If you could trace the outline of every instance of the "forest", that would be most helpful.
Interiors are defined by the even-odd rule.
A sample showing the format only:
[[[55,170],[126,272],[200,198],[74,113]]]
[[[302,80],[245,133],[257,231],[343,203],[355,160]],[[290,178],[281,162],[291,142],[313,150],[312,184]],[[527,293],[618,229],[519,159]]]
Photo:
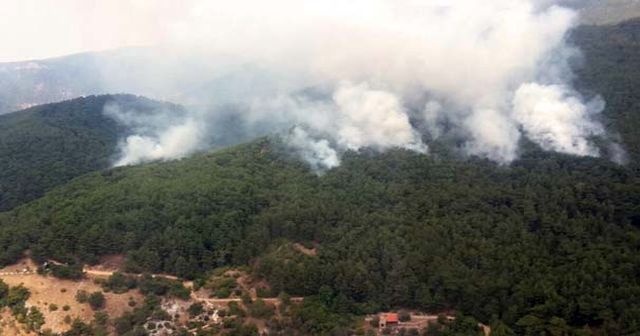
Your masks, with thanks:
[[[142,113],[150,113],[157,109],[179,110],[176,106],[130,95],[103,95],[85,97],[63,102],[38,106],[22,111],[0,115],[0,193],[0,211],[8,210],[18,205],[42,196],[47,190],[67,182],[73,178],[94,171],[109,168],[115,159],[118,141],[128,134],[129,130],[114,119],[102,113],[106,103],[118,104],[122,109],[134,109]]]
[[[640,253],[640,179],[630,170],[601,159],[589,159],[535,152],[506,168],[484,160],[461,160],[422,155],[400,150],[384,153],[350,153],[341,167],[319,176],[291,156],[277,139],[263,139],[245,145],[174,162],[115,169],[86,175],[34,202],[0,215],[1,263],[13,263],[26,248],[38,259],[52,258],[61,261],[95,263],[102,254],[127,253],[129,271],[168,272],[189,279],[202,277],[210,270],[227,265],[254,265],[254,273],[268,280],[276,292],[307,296],[318,294],[321,288],[329,288],[341,301],[336,310],[359,314],[397,307],[416,308],[436,312],[454,308],[487,324],[505,324],[518,334],[537,334],[560,323],[565,330],[602,329],[613,335],[636,331],[640,309]],[[307,257],[279,247],[289,241],[318,246],[318,257]]]
[[[176,161],[104,170],[117,131],[112,127],[91,150],[85,138],[77,137],[89,154],[73,160],[59,171],[76,175],[51,175],[52,183],[42,183],[35,191],[5,189],[22,184],[2,181],[4,208],[35,198],[52,187],[44,196],[0,214],[0,264],[11,264],[28,249],[36,260],[54,259],[66,263],[96,263],[103,254],[126,254],[128,272],[164,272],[199,281],[217,267],[250,265],[253,274],[270,282],[274,293],[311,297],[298,315],[300,327],[310,334],[330,334],[350,322],[339,318],[398,308],[412,308],[435,313],[451,311],[491,326],[497,335],[625,335],[640,332],[640,175],[638,169],[640,142],[640,94],[639,51],[640,23],[631,21],[617,26],[581,27],[571,38],[584,49],[584,66],[577,71],[576,81],[585,93],[599,92],[607,102],[604,121],[628,154],[628,163],[622,166],[604,158],[583,158],[545,152],[526,142],[520,159],[507,166],[472,157],[461,157],[445,144],[432,143],[430,156],[397,149],[383,153],[367,150],[346,153],[340,167],[318,174],[292,155],[285,142],[274,136]],[[12,177],[28,179],[50,171],[51,163],[14,162]],[[300,254],[290,248],[293,242],[317,248],[317,257]],[[43,157],[60,155],[43,148]]]

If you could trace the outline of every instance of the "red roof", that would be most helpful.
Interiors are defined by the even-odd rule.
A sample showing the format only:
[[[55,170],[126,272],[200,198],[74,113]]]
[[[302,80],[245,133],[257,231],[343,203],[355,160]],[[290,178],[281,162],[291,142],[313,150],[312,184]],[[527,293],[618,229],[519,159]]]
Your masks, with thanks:
[[[385,315],[385,319],[386,323],[398,323],[399,321],[398,314],[396,313],[386,313]]]

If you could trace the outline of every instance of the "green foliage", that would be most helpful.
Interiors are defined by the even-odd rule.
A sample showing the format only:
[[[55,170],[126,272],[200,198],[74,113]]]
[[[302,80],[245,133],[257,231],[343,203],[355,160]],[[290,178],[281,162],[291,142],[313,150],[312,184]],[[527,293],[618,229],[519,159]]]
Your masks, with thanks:
[[[38,331],[45,322],[44,317],[37,307],[32,306],[28,311],[23,322],[26,326],[28,330],[34,331]]]
[[[252,143],[179,161],[115,169],[85,175],[35,201],[0,215],[0,264],[15,261],[27,247],[36,257],[90,262],[105,254],[126,253],[129,271],[174,273],[186,278],[203,277],[209,271],[224,266],[254,265],[253,274],[268,281],[273,293],[286,292],[296,296],[312,296],[292,311],[295,325],[310,335],[337,332],[350,322],[352,315],[397,308],[412,308],[437,312],[453,309],[467,314],[432,331],[451,335],[477,333],[477,321],[493,324],[496,334],[579,334],[589,329],[612,335],[636,334],[640,327],[640,177],[638,166],[640,155],[640,62],[640,23],[633,21],[618,26],[580,27],[570,38],[584,49],[585,66],[577,69],[577,84],[587,97],[600,92],[607,102],[604,122],[629,153],[630,163],[622,167],[603,159],[575,157],[544,152],[525,142],[521,159],[508,166],[499,166],[485,160],[456,158],[456,153],[435,143],[429,157],[395,149],[382,154],[366,151],[345,154],[340,167],[319,176],[291,157],[277,140],[259,140]],[[160,280],[144,277],[138,287],[144,292],[165,295],[173,288],[184,297],[189,292]],[[145,306],[119,320],[120,329],[131,333],[151,308]],[[290,242],[313,242],[318,249],[317,257],[299,253]],[[108,286],[121,291],[127,286],[118,279]],[[602,142],[604,156],[612,155],[611,143]],[[231,315],[240,315],[241,308],[229,306]]]
[[[56,277],[62,279],[78,280],[83,278],[84,276],[83,268],[81,264],[62,265],[52,264],[49,267],[51,274]]]
[[[80,175],[109,167],[117,151],[117,143],[121,137],[127,134],[128,130],[118,124],[115,120],[103,113],[104,105],[111,102],[119,104],[123,109],[134,109],[140,113],[150,113],[157,109],[166,109],[179,110],[175,106],[128,95],[105,95],[80,98],[60,103],[43,105],[9,114],[0,115],[0,192],[0,211],[6,210],[41,196],[47,191]]]
[[[91,307],[92,309],[96,310],[103,309],[105,305],[105,298],[102,292],[98,291],[94,292],[88,296],[87,301]]]
[[[0,280],[0,309],[8,304],[7,300],[7,296],[8,296],[10,290],[8,285],[1,279]]]
[[[78,290],[76,293],[75,298],[78,303],[87,303],[89,294],[84,290]]]
[[[160,315],[162,311],[159,306],[160,302],[159,298],[153,295],[148,295],[145,299],[144,304],[140,307],[135,308],[132,312],[127,312],[114,320],[114,326],[115,330],[118,335],[137,335],[144,330],[143,326],[149,318],[155,315]]]
[[[260,335],[257,326],[254,324],[243,324],[239,323],[235,325],[234,324],[233,328],[225,333],[226,336],[256,336]]]
[[[134,276],[129,276],[119,272],[115,272],[105,281],[101,283],[102,286],[105,291],[110,291],[114,293],[119,294],[125,293],[132,289],[135,289],[138,285],[138,279]]]
[[[208,289],[213,291],[215,296],[219,298],[227,298],[231,295],[232,291],[236,290],[238,286],[237,282],[233,277],[226,275],[220,275],[212,277],[205,282],[204,287]]]
[[[198,302],[192,304],[188,307],[187,311],[192,318],[197,316],[203,313],[204,310],[203,305],[202,303]]]
[[[230,301],[228,305],[229,309],[229,315],[232,316],[243,317],[247,314],[246,313],[238,303],[234,301]]]
[[[528,314],[537,317],[550,327],[557,317],[573,329],[589,325],[620,334],[634,329],[639,298],[635,269],[640,265],[638,218],[640,199],[640,182],[634,171],[599,159],[574,157],[533,151],[507,168],[486,161],[445,159],[397,150],[383,154],[349,153],[344,157],[342,166],[318,177],[282,152],[277,141],[261,141],[181,161],[126,168],[85,176],[33,203],[0,216],[0,241],[16,241],[16,235],[4,236],[9,232],[24,232],[31,242],[29,248],[48,256],[128,253],[129,264],[143,270],[172,273],[181,255],[195,275],[223,265],[241,265],[255,259],[254,276],[265,278],[275,293],[283,291],[295,296],[318,295],[322,286],[330,287],[335,297],[331,304],[307,309],[321,315],[303,314],[309,321],[322,321],[324,316],[359,314],[398,307],[437,311],[455,307],[487,324],[496,316],[517,333],[527,328],[516,323]],[[141,291],[165,296],[174,287],[186,298],[189,292],[162,279],[146,276],[138,281]],[[296,250],[288,241],[314,241],[319,247],[318,256],[308,256]],[[336,325],[330,324],[315,331],[327,332]]]
[[[253,302],[247,305],[247,308],[251,317],[263,319],[267,319],[274,315],[275,309],[274,305],[267,304],[263,299],[258,299]]]
[[[65,336],[88,336],[95,335],[95,333],[92,327],[79,319],[76,319],[72,322],[70,330],[69,330],[61,335]]]
[[[324,335],[337,334],[347,325],[351,322],[352,315],[343,313],[342,300],[328,287],[325,286],[320,289],[320,294],[306,298],[300,306],[296,306],[293,310],[293,322],[296,329],[300,330],[306,334],[319,335]]]
[[[159,296],[164,296],[166,295],[184,300],[190,299],[190,290],[184,286],[182,282],[161,277],[154,277],[148,274],[144,274],[138,283],[140,290],[144,295],[151,294]]]
[[[2,306],[7,306],[12,309],[14,313],[23,309],[26,302],[30,297],[30,293],[28,289],[21,284],[17,286],[11,287],[8,292],[5,292],[7,297],[2,298]]]

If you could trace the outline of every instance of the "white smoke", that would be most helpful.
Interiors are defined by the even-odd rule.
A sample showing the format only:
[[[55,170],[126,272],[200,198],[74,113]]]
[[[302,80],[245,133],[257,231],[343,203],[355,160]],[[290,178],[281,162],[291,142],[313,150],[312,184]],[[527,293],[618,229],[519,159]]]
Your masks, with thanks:
[[[381,151],[396,147],[427,153],[422,135],[435,139],[450,131],[464,138],[462,149],[468,153],[507,163],[517,158],[519,141],[524,135],[545,149],[576,155],[599,155],[590,138],[603,134],[603,128],[591,118],[601,108],[583,102],[569,87],[567,60],[575,52],[565,43],[565,36],[577,21],[575,12],[546,0],[322,0],[239,0],[226,3],[192,0],[187,14],[169,23],[171,33],[165,37],[167,50],[190,50],[211,61],[206,67],[170,63],[154,72],[153,85],[171,80],[179,68],[207,70],[194,72],[189,78],[204,85],[211,80],[210,75],[230,69],[258,69],[255,76],[227,76],[236,98],[241,91],[241,99],[234,101],[245,106],[240,117],[254,129],[270,133],[300,125],[289,138],[293,147],[314,166],[329,168],[339,164],[340,152],[370,147]],[[215,128],[206,125],[213,119],[210,115],[194,115],[188,124],[164,126],[152,137],[133,137],[124,142],[122,164],[180,157],[200,147],[201,135]],[[229,101],[228,96],[218,90],[204,90],[202,101]],[[308,88],[321,91],[320,97],[303,94]],[[225,81],[216,80],[218,89]]]
[[[139,111],[123,110],[116,102],[105,105],[104,113],[122,124],[132,129],[135,134],[126,137],[120,145],[121,153],[113,166],[123,166],[137,164],[142,162],[182,158],[197,150],[202,148],[203,130],[203,125],[191,116],[176,115],[168,111],[161,111],[155,110],[151,113],[143,114]]]
[[[516,92],[514,100],[514,119],[521,124],[526,135],[544,149],[578,155],[599,156],[599,150],[589,142],[588,138],[595,135],[601,135],[605,132],[603,126],[589,119],[589,112],[587,106],[570,93],[565,86],[545,86],[532,83],[522,85]]]
[[[183,124],[168,127],[168,128],[161,133],[154,136],[148,136],[134,135],[127,137],[123,144],[122,149],[121,157],[115,164],[115,166],[122,166],[136,164],[141,162],[182,158],[200,148],[200,143],[201,131],[196,121],[190,119]]]
[[[327,139],[316,140],[312,137],[303,129],[299,127],[295,127],[288,139],[289,143],[298,153],[304,160],[310,164],[311,168],[317,171],[321,171],[339,166],[340,164],[340,159],[338,153],[331,146]]]

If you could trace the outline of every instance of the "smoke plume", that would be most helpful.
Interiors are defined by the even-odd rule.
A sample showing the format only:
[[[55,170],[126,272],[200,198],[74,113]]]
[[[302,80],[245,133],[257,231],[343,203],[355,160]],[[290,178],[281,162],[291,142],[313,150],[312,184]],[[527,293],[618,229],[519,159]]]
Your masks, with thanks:
[[[149,84],[137,87],[154,88],[151,92],[136,92],[200,107],[177,123],[155,123],[156,127],[124,140],[119,165],[181,157],[191,152],[211,145],[212,139],[234,126],[237,140],[282,131],[290,144],[313,168],[324,169],[339,165],[341,152],[368,147],[381,151],[391,148],[403,148],[427,154],[429,141],[451,134],[462,140],[459,150],[506,164],[517,158],[521,138],[526,137],[546,150],[582,156],[599,156],[599,149],[590,141],[605,132],[595,118],[604,106],[596,100],[588,102],[570,87],[571,72],[567,63],[577,52],[565,42],[566,33],[576,24],[576,13],[546,0],[351,0],[275,0],[271,1],[240,0],[232,2],[187,1],[191,10],[171,22],[159,55],[164,61],[155,61],[139,73],[153,74]],[[104,75],[107,81],[124,76],[112,67]],[[175,94],[176,86],[190,87],[187,95]]]

